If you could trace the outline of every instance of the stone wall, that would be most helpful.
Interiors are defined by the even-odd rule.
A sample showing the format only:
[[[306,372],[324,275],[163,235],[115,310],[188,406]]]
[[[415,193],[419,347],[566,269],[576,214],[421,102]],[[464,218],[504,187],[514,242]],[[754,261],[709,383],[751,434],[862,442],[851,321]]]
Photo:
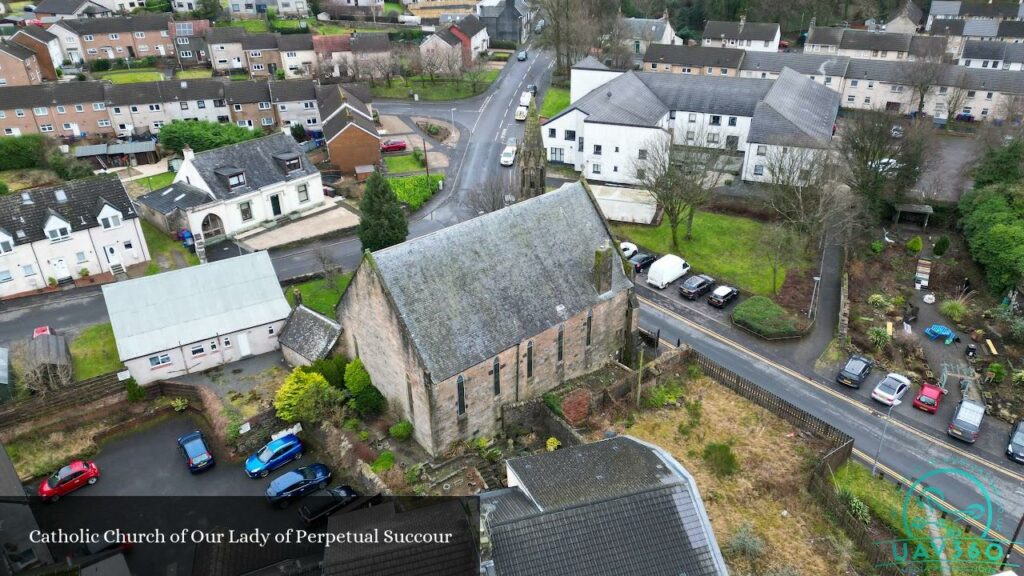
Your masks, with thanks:
[[[582,436],[576,432],[570,424],[555,414],[545,405],[541,399],[534,399],[523,402],[508,404],[502,407],[502,432],[509,437],[531,432],[544,439],[551,437],[557,438],[563,447],[573,446],[586,443]]]

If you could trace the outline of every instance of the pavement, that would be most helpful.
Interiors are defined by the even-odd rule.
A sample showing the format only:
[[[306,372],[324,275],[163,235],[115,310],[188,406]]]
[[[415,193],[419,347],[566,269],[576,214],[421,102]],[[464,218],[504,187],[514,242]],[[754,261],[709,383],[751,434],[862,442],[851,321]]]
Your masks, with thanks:
[[[246,393],[269,383],[281,382],[289,370],[280,351],[275,351],[247,358],[222,367],[217,367],[201,372],[174,377],[174,382],[208,388],[220,397],[225,397],[231,392]]]
[[[236,238],[248,251],[269,250],[275,247],[296,243],[304,240],[336,231],[357,226],[359,222],[359,218],[355,213],[344,206],[340,199],[327,198],[325,207],[313,214],[296,221],[288,222],[261,231]]]

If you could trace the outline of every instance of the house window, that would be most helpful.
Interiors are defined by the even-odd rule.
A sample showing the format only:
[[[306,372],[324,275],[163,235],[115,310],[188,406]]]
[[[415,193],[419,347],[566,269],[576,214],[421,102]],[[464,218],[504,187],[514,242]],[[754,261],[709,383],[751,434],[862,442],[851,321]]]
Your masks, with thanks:
[[[271,106],[270,102],[259,102],[258,105],[258,109],[261,110],[267,110],[271,108]]]
[[[279,111],[286,111],[287,109],[287,105],[285,104],[279,104]]]
[[[865,97],[864,99],[864,103],[866,104],[870,104],[871,102],[871,97]]]
[[[987,92],[986,96],[986,100],[992,100],[993,96],[993,92]]]
[[[15,109],[16,117],[24,117],[25,115],[25,113],[23,109]]]
[[[61,227],[60,228],[48,230],[48,235],[52,242],[56,242],[66,240],[70,238],[70,233],[67,227]]]
[[[707,74],[709,75],[713,74],[713,67],[709,67],[711,66],[707,67]]]
[[[120,215],[113,215],[109,217],[105,217],[101,218],[101,224],[104,230],[120,227],[121,223]]]
[[[719,141],[719,134],[715,133],[709,133],[706,138],[706,142],[710,144],[717,144]]]
[[[212,341],[210,341],[209,346],[210,351],[213,352],[217,350],[218,349],[218,345],[216,340]]]
[[[215,99],[214,102],[214,106],[217,107],[225,107],[227,102],[223,99]]]
[[[105,110],[105,103],[93,103],[92,107],[94,111],[100,111]]]
[[[82,264],[88,261],[87,256],[85,252],[77,252],[76,255],[76,260],[78,264]]]
[[[84,106],[80,104],[76,104],[75,107],[75,111],[78,112],[84,112]]]
[[[298,193],[298,198],[300,203],[304,203],[309,201],[308,185],[302,184],[297,187]]]
[[[857,80],[851,80],[851,87],[856,87],[859,85],[859,81]]]
[[[133,249],[133,245],[131,241],[125,241],[123,244],[125,250],[130,251],[134,250]]]
[[[493,361],[493,366],[492,370],[493,376],[493,385],[494,395],[496,396],[500,395],[500,361],[498,357],[495,357]]]
[[[687,130],[686,135],[686,140],[691,141],[695,139],[695,131],[693,130]]]
[[[122,114],[122,112],[120,107],[114,107],[113,109],[113,113],[118,115]]]
[[[228,181],[229,187],[232,188],[243,186],[245,185],[245,175],[241,173],[229,176]]]
[[[37,116],[41,116],[46,115],[47,111],[48,110],[44,107],[37,107],[33,108],[33,113]]]
[[[602,146],[600,145],[594,145],[594,155],[601,155],[602,153]]]
[[[94,36],[90,34],[91,35],[84,35],[83,38],[84,41],[90,42],[94,40]],[[72,43],[73,43],[73,41],[69,42]]]
[[[831,85],[832,83],[832,77],[828,76],[826,76],[824,80],[824,84],[827,85]]]
[[[145,33],[143,32],[134,32],[134,37],[137,38],[141,38],[139,39],[145,38]]]
[[[716,126],[720,126],[721,124],[721,119],[722,117],[718,115],[712,115],[711,118],[711,125]]]
[[[0,270],[0,283],[11,282],[13,278],[9,270]]]
[[[458,375],[456,384],[457,386],[457,414],[460,416],[464,415],[466,410],[465,397],[465,390],[464,379],[462,375]]]
[[[297,57],[297,56],[296,52],[287,52],[285,56],[289,58],[293,58]]]
[[[527,346],[527,364],[526,368],[527,372],[527,378],[531,378],[533,375],[533,344],[531,340]]]
[[[735,127],[737,124],[737,118],[735,117],[729,117],[728,122],[728,126]]]
[[[273,124],[274,122],[272,117],[265,117],[261,119],[261,124],[265,126],[269,126]]]
[[[253,68],[254,71],[261,71],[265,69],[265,66],[262,64],[253,64],[252,68]]]
[[[762,165],[755,165],[754,168],[754,175],[758,176],[762,176],[764,173],[764,166]]]
[[[13,251],[13,243],[8,240],[0,241],[0,254],[5,254]]]
[[[226,336],[222,338],[223,344],[225,348],[230,348],[232,345],[231,340],[229,336]]]
[[[185,37],[179,37],[177,38],[176,39],[176,43],[180,45],[188,45],[190,41],[189,42],[189,38]]]
[[[187,110],[189,109],[188,102],[184,102],[184,101],[180,103],[180,108],[183,110]]]
[[[193,56],[193,52],[189,50],[182,50],[179,55],[183,58],[192,58]]]
[[[646,160],[648,156],[647,151],[646,149],[639,149],[638,152],[638,159],[641,160]]]
[[[557,337],[557,361],[562,363],[564,356],[564,326],[559,326],[559,329]]]
[[[159,104],[150,104],[148,107],[150,112],[151,111],[161,111],[163,105]]]
[[[175,22],[175,32],[176,36],[189,36],[193,35],[193,22]]]
[[[63,114],[67,111],[66,110],[64,106],[57,106],[56,109],[58,114]]]
[[[593,164],[592,167],[592,173],[595,174],[600,174],[601,172],[601,165],[599,164]]]
[[[119,38],[119,34],[115,33],[112,33],[108,35],[108,38],[111,40],[118,40]]]
[[[697,120],[697,114],[695,113],[690,113],[688,118],[688,122],[691,123],[695,123]]]
[[[855,96],[853,95],[848,95],[847,98],[847,102],[850,103],[854,103],[855,101]]]
[[[308,125],[314,125],[318,124],[319,120],[315,117],[310,117],[312,118],[307,118],[305,122]]]
[[[586,337],[585,342],[586,346],[590,346],[592,341],[592,324],[593,316],[592,311],[588,311],[587,319],[586,324]]]
[[[40,132],[53,132],[54,128],[52,124],[43,124],[38,128],[40,128]]]
[[[190,352],[193,357],[200,356],[205,354],[205,349],[202,344],[192,345]]]
[[[261,51],[251,51],[249,55],[253,58],[260,58],[261,56]]]
[[[308,110],[314,108],[314,103],[310,101],[303,103],[303,108]]]
[[[242,111],[242,105],[240,104],[234,104],[233,107],[234,111],[238,112]]]
[[[198,100],[197,103],[197,108],[201,109],[205,109],[206,107],[206,105],[205,100]]]
[[[551,138],[555,138],[556,136],[556,129],[554,128],[549,128],[548,133],[548,137]]]
[[[724,76],[728,75],[728,69],[726,68],[720,68],[720,75]]]
[[[274,335],[275,333],[275,328],[273,325],[269,325],[271,326],[268,326],[268,335]]]
[[[977,92],[972,90],[967,92],[967,97],[970,98],[974,98]]]
[[[149,362],[152,368],[157,368],[166,365],[170,364],[171,360],[168,354],[160,354],[153,356],[149,357]]]
[[[757,147],[756,154],[759,156],[765,156],[766,154],[766,145],[758,145]]]
[[[239,208],[242,221],[248,221],[253,219],[253,216],[251,208],[251,203],[247,201],[239,204]]]
[[[966,60],[965,61],[965,66],[970,67],[972,63],[973,62],[969,59],[968,59]]]
[[[25,277],[35,276],[36,272],[34,267],[32,264],[22,265],[22,272]]]
[[[874,81],[869,81],[868,84],[868,89],[873,89],[874,87]]]
[[[569,141],[575,141],[576,139],[576,134],[574,130],[566,130],[565,133],[564,140]]]

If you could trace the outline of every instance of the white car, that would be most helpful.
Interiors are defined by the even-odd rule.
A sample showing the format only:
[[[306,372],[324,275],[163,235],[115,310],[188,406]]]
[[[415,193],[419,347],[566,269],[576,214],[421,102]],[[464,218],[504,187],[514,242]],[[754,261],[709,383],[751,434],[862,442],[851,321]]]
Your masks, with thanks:
[[[500,158],[500,164],[503,166],[513,166],[515,159],[517,150],[515,146],[506,146],[503,151]]]
[[[620,242],[620,249],[622,254],[627,260],[638,253],[638,248],[635,244],[628,242]]]
[[[884,158],[878,161],[872,161],[869,165],[872,169],[884,173],[889,173],[894,172],[902,168],[902,164],[895,159],[891,158]]]
[[[889,373],[875,388],[871,394],[872,398],[888,406],[893,406],[899,404],[902,398],[911,387],[911,383],[909,379],[899,374],[893,373]]]
[[[527,106],[520,106],[516,109],[514,117],[516,121],[524,121],[527,119],[529,110]]]
[[[533,100],[533,94],[529,91],[525,91],[521,93],[519,105],[523,107],[529,107]]]

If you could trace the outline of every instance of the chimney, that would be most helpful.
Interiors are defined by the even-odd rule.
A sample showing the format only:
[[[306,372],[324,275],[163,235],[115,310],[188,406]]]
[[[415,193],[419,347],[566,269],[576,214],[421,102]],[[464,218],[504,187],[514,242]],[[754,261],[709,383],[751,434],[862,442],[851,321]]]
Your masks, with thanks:
[[[740,17],[739,26],[739,30],[741,33],[745,25],[746,20],[746,16],[747,15],[743,14]]]
[[[187,162],[193,160],[194,156],[194,153],[191,147],[186,143],[182,149],[183,159]]]
[[[593,280],[594,286],[599,295],[608,292],[611,288],[612,280],[613,260],[614,254],[611,246],[609,242],[605,241],[595,250],[593,270]]]

